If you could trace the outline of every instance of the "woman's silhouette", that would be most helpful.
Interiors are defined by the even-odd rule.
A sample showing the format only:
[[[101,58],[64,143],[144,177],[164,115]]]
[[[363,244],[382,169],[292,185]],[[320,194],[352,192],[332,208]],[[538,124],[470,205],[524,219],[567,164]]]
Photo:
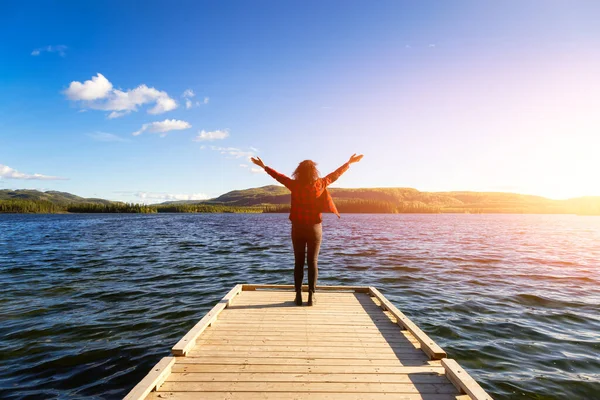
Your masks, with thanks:
[[[296,296],[295,301],[297,305],[302,306],[302,299],[301,292],[305,259],[308,254],[308,283],[309,289],[308,306],[316,304],[315,290],[318,272],[317,261],[322,237],[321,212],[326,210],[338,213],[326,189],[328,185],[336,181],[348,169],[350,164],[360,161],[363,156],[354,154],[347,162],[335,171],[323,178],[319,178],[319,172],[316,167],[316,163],[310,160],[302,161],[292,175],[293,179],[266,166],[259,157],[251,158],[253,163],[263,168],[271,176],[291,191],[291,207],[289,219],[292,223],[292,240],[295,260],[294,277]]]

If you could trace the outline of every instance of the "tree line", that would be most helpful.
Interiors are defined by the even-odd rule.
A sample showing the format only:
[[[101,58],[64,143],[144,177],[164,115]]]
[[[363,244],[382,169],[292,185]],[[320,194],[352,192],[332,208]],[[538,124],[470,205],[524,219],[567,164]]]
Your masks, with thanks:
[[[290,213],[290,204],[247,206],[237,206],[214,203],[150,205],[131,203],[110,202],[104,203],[56,203],[44,200],[9,199],[11,200],[0,200],[0,213]],[[335,199],[336,205],[340,213],[382,213],[386,214],[405,213],[509,213],[528,214],[537,213],[560,214],[571,213],[585,215],[600,215],[600,204],[593,202],[575,202],[558,206],[544,206],[505,204],[481,205],[446,206],[416,201],[400,201],[396,202],[380,200],[346,199]]]
[[[335,201],[336,207],[340,213],[384,213],[388,214],[401,213],[440,213],[442,209],[438,206],[433,206],[417,201],[395,203],[390,201],[353,199],[340,199]],[[290,211],[290,205],[270,205],[264,207],[264,213],[286,213]]]
[[[0,200],[0,213],[259,213],[263,212],[263,207],[250,207],[230,206],[219,204],[183,204],[161,205],[149,205],[133,203],[83,203],[57,204],[49,201],[37,200],[28,200],[15,199],[11,200]]]

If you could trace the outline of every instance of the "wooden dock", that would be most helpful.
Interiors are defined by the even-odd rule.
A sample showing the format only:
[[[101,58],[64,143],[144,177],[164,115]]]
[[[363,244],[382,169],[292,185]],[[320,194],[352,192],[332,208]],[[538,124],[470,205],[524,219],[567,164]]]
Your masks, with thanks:
[[[243,285],[236,286],[173,347],[171,357],[164,357],[124,399],[134,399],[298,399],[445,400],[491,400],[490,396],[453,360],[446,358],[446,353],[374,287],[318,286],[316,306],[295,306],[293,287],[285,285]]]

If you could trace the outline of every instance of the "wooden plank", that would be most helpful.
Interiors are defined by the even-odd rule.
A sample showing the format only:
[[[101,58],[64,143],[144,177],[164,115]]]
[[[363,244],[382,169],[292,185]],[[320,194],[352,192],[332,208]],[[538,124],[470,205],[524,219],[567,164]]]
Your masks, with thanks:
[[[370,293],[380,301],[383,308],[389,311],[398,320],[398,324],[404,327],[414,335],[421,344],[424,351],[433,359],[439,359],[446,358],[447,356],[446,352],[440,347],[430,338],[415,324],[406,316],[401,312],[390,302],[375,288],[371,286]]]
[[[275,350],[275,347],[269,347],[272,349],[264,352],[264,356],[268,357],[274,354],[286,354],[291,357],[298,356],[331,356],[335,354],[336,357],[355,358],[348,356],[355,355],[364,355],[371,359],[376,358],[403,358],[409,356],[416,355],[420,356],[422,353],[419,349],[409,348],[381,348],[357,347],[352,350],[345,348],[337,348],[333,350],[319,352],[319,351],[309,346],[288,348],[282,346],[278,346],[282,350]],[[260,352],[257,347],[252,347],[252,350],[243,350],[239,348],[220,346],[203,346],[205,347],[196,348],[187,353],[190,357],[213,354],[233,354],[237,353],[240,356],[259,354]]]
[[[400,383],[336,383],[312,382],[308,383],[302,382],[174,382],[166,381],[158,391],[211,392],[219,391],[224,392],[292,392],[303,393],[320,392],[343,393],[406,393],[429,394],[459,394],[456,388],[449,382],[444,384],[426,383],[415,385],[411,383],[406,384]]]
[[[317,291],[352,291],[362,293],[368,293],[370,287],[362,286],[323,286],[317,285],[316,288]],[[283,285],[261,284],[243,284],[243,291],[250,291],[270,289],[289,290],[293,290],[295,289],[294,285]],[[308,286],[303,284],[302,289],[306,293],[308,290]]]
[[[369,287],[359,287],[359,290],[363,290],[362,293],[356,293],[352,286],[324,286],[321,290],[317,289],[317,293],[331,296],[338,295],[341,297],[350,297],[359,294],[367,294],[368,290],[364,292],[364,289]],[[295,291],[292,285],[284,285],[284,288],[264,289],[256,289],[253,291],[248,291],[244,290],[244,294],[248,296],[261,296],[274,295],[272,296],[295,294]],[[306,293],[307,287],[305,284],[303,292]],[[244,285],[245,288],[251,285]]]
[[[403,343],[410,343],[416,348],[420,348],[420,343],[415,339],[405,340],[399,336],[393,336],[383,335],[379,332],[373,331],[373,334],[362,334],[354,339],[353,332],[340,332],[328,334],[323,332],[317,334],[303,331],[298,333],[261,331],[262,332],[242,332],[227,330],[225,331],[216,331],[216,334],[204,335],[200,338],[203,340],[225,337],[232,339],[240,339],[247,338],[248,340],[297,341],[308,341],[309,343],[315,341],[327,341],[348,342],[360,344],[367,344],[370,342]]]
[[[217,336],[216,338],[203,338],[196,340],[196,346],[248,346],[265,345],[277,347],[281,346],[298,347],[309,346],[313,348],[323,347],[328,348],[354,348],[358,347],[381,348],[395,348],[400,347],[417,348],[414,343],[403,340],[388,341],[384,340],[376,340],[364,341],[347,339],[346,341],[333,340],[327,337],[323,338],[310,339],[299,340],[301,339],[258,339],[246,337],[226,338],[221,338]]]
[[[254,308],[244,308],[243,303],[237,301],[234,305],[230,306],[226,311],[229,314],[233,314],[238,315],[242,314],[247,315],[308,315],[360,315],[358,316],[370,315],[375,312],[380,312],[382,311],[380,307],[374,304],[369,309],[365,309],[363,305],[359,308],[354,306],[345,308],[323,307],[300,307],[295,305],[287,307],[269,307],[269,305],[258,305]]]
[[[140,382],[124,397],[124,400],[140,400],[145,398],[152,391],[162,384],[167,377],[171,372],[171,368],[175,362],[175,357],[165,357],[160,360]]]
[[[216,335],[203,335],[198,339],[197,344],[198,346],[200,341],[207,344],[223,343],[238,344],[244,343],[251,344],[278,344],[282,343],[287,344],[301,343],[319,345],[317,344],[328,345],[331,347],[356,345],[357,346],[366,346],[383,347],[399,345],[411,346],[415,348],[420,348],[421,346],[419,342],[415,340],[408,340],[402,337],[395,336],[390,338],[380,335],[364,335],[357,337],[350,334],[326,335],[289,334],[281,335],[271,334],[264,332],[260,334],[254,333],[248,334],[231,332],[226,338],[218,332]]]
[[[342,319],[345,321],[356,323],[379,323],[396,324],[384,315],[371,315],[325,314],[305,315],[307,314],[269,315],[252,315],[228,314],[222,313],[220,320],[238,321],[245,322],[257,320],[264,322],[272,322],[295,321],[304,323],[309,322],[315,325],[321,322],[325,322],[334,319]]]
[[[398,359],[424,359],[424,355],[421,350],[414,349],[380,352],[367,352],[365,348],[357,349],[357,352],[341,352],[337,351],[323,352],[308,350],[270,351],[249,351],[241,352],[236,350],[230,351],[226,349],[201,348],[189,351],[186,356],[189,357],[207,357],[211,356],[220,357],[233,357],[237,356],[278,358],[282,357],[295,358],[308,358],[317,357],[349,359],[391,360]]]
[[[451,382],[460,390],[470,396],[472,400],[492,400],[492,397],[486,393],[476,381],[462,368],[458,364],[454,359],[443,359],[441,362],[446,371],[446,375]]]
[[[249,299],[282,299],[295,298],[295,293],[293,290],[281,291],[262,291],[249,292],[243,292],[243,297]],[[368,292],[360,293],[345,291],[346,292],[338,291],[318,291],[317,296],[327,299],[352,300],[356,300],[361,299],[361,296],[368,295]],[[306,292],[301,295],[305,298],[309,297]]]
[[[258,320],[262,322],[269,322],[296,321],[305,323],[310,322],[315,325],[321,322],[325,322],[335,318],[341,318],[345,321],[356,323],[367,323],[371,322],[375,323],[380,322],[394,324],[386,315],[358,315],[318,314],[312,315],[302,314],[292,315],[294,314],[268,315],[261,315],[257,314],[252,316],[246,315],[227,313],[223,312],[220,320],[248,322],[250,320]]]
[[[265,326],[260,327],[255,330],[247,329],[241,329],[237,326],[220,326],[216,327],[211,327],[201,338],[229,337],[242,336],[259,338],[265,336],[283,338],[290,338],[299,337],[304,339],[309,338],[316,338],[320,339],[327,338],[332,338],[332,340],[338,340],[338,338],[352,338],[356,336],[359,339],[365,339],[374,338],[384,340],[395,340],[405,339],[414,343],[419,343],[417,339],[411,336],[407,338],[403,335],[404,331],[395,330],[391,331],[382,331],[373,329],[361,331],[340,329],[333,330],[303,329],[298,329],[295,331],[277,330],[271,329]]]
[[[315,335],[319,333],[330,334],[330,336],[351,335],[355,334],[362,336],[375,336],[387,338],[391,338],[400,337],[403,333],[397,325],[390,328],[377,329],[376,327],[370,328],[365,327],[360,329],[355,329],[350,326],[339,326],[327,328],[311,326],[306,327],[298,326],[294,331],[288,330],[282,327],[263,325],[259,324],[255,325],[233,324],[211,326],[211,334],[233,335],[237,334],[250,335],[262,335],[266,334],[295,336],[300,335],[305,336],[310,334]],[[415,342],[418,339],[414,338]]]
[[[410,353],[398,355],[388,354],[343,354],[335,353],[299,352],[247,352],[243,354],[236,352],[200,350],[198,351],[191,351],[185,356],[191,358],[204,358],[211,357],[230,358],[235,357],[258,358],[262,357],[274,360],[279,358],[292,359],[313,359],[320,357],[329,359],[352,360],[366,360],[379,361],[381,360],[396,361],[418,360],[421,361],[428,359],[421,351],[415,351]]]
[[[245,309],[249,310],[258,309],[262,311],[269,310],[281,310],[291,312],[317,312],[320,310],[337,311],[335,310],[346,311],[352,310],[355,311],[372,311],[377,310],[377,305],[373,304],[367,304],[356,301],[340,301],[318,298],[318,307],[308,307],[306,304],[308,298],[303,298],[303,306],[297,306],[295,303],[295,297],[283,299],[260,299],[253,301],[246,300],[236,303],[237,308],[233,308],[234,310]]]
[[[413,350],[417,349],[414,344],[406,341],[392,343],[380,341],[381,342],[368,342],[364,343],[358,342],[344,342],[313,340],[309,341],[305,340],[292,340],[288,341],[284,340],[273,341],[255,340],[249,338],[245,341],[241,340],[220,339],[222,340],[202,339],[197,340],[197,347],[206,348],[228,348],[243,351],[247,350],[251,348],[256,349],[261,348],[266,350],[283,349],[310,348],[317,351],[322,350],[327,350],[333,348],[337,351],[348,351],[361,348],[372,349],[409,349]]]
[[[244,322],[236,321],[219,321],[218,327],[223,327],[228,326],[236,328],[254,329],[255,328],[264,328],[268,329],[272,328],[280,330],[296,329],[300,329],[308,331],[328,330],[330,327],[333,328],[356,331],[366,329],[371,330],[385,330],[395,332],[400,330],[396,324],[388,323],[383,324],[367,323],[356,324],[333,320],[326,324],[313,325],[302,322],[289,322],[284,325],[280,323],[265,321],[267,322],[255,321],[254,320]]]
[[[317,357],[293,358],[286,357],[282,358],[273,358],[269,359],[262,357],[249,357],[237,355],[233,357],[181,357],[177,359],[177,364],[199,364],[244,365],[320,365],[367,366],[437,366],[441,365],[439,360],[429,360],[424,354],[422,359],[405,359],[401,360],[397,359],[380,360],[362,359],[325,358]]]
[[[311,400],[470,400],[467,396],[448,394],[427,394],[423,395],[414,393],[410,394],[386,393],[344,393],[340,394],[334,393],[303,393],[299,394],[294,392],[202,392],[202,400],[221,400],[225,399],[230,400],[297,400],[309,398]],[[152,392],[148,397],[149,400],[198,400],[198,392]]]
[[[250,318],[245,320],[238,318],[219,318],[215,326],[233,325],[246,326],[271,326],[283,328],[289,327],[290,331],[298,327],[316,328],[330,326],[336,326],[340,327],[347,326],[368,326],[378,328],[389,329],[395,332],[400,331],[399,325],[388,321],[381,321],[357,320],[331,317],[333,318],[323,318],[311,320],[310,318],[304,319],[295,319],[289,318],[273,319]]]
[[[410,346],[379,347],[361,346],[336,347],[334,348],[321,346],[303,345],[297,345],[293,346],[287,345],[280,345],[276,346],[270,345],[233,345],[223,344],[221,345],[207,345],[197,346],[187,354],[191,354],[201,352],[217,352],[221,351],[236,352],[243,354],[255,352],[264,352],[266,356],[271,353],[280,353],[284,352],[297,353],[317,353],[321,354],[334,353],[342,355],[348,353],[388,354],[411,354],[415,353],[420,354],[420,350]]]
[[[312,372],[303,374],[271,372],[272,373],[259,373],[253,372],[240,374],[235,372],[226,372],[222,373],[212,372],[172,372],[169,378],[169,382],[297,382],[340,383],[411,383],[415,384],[424,383],[446,384],[450,383],[444,375],[433,373],[423,373],[412,376],[407,374],[359,374],[345,373],[341,374],[329,373],[314,373]]]
[[[244,302],[253,303],[259,303],[264,302],[278,304],[283,304],[281,303],[289,304],[289,301],[295,300],[295,295],[292,291],[286,294],[276,295],[254,294],[248,295],[249,292],[243,292],[242,298]],[[343,295],[337,296],[332,293],[328,294],[319,293],[315,296],[320,300],[327,301],[328,303],[342,305],[361,303],[369,306],[368,298],[364,298],[359,296],[367,296],[367,294],[355,294],[344,296]],[[309,295],[303,294],[302,298],[306,301]],[[301,307],[295,306],[291,308],[297,308],[302,309]]]
[[[236,373],[241,374],[248,373],[311,374],[402,374],[426,374],[430,373],[441,374],[445,374],[445,369],[441,366],[385,366],[363,365],[279,365],[241,364],[236,365],[228,364],[206,364],[176,363],[172,368],[172,373],[178,372],[179,373],[187,372]]]
[[[196,340],[208,326],[216,320],[220,312],[231,304],[235,296],[242,292],[242,285],[236,285],[233,289],[232,288],[224,298],[216,305],[172,348],[172,354],[178,356],[185,355],[194,345]]]

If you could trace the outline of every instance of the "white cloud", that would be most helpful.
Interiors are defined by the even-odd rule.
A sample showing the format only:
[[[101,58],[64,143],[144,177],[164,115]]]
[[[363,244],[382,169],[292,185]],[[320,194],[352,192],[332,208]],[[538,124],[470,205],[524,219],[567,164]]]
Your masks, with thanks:
[[[87,101],[100,99],[106,97],[112,89],[112,84],[103,75],[98,73],[97,76],[91,78],[83,83],[75,81],[71,82],[68,89],[64,92],[70,100],[80,101]]]
[[[36,174],[28,174],[20,172],[16,170],[5,165],[0,164],[0,178],[12,179],[29,180],[67,180],[67,178],[58,177],[39,174],[35,173]]]
[[[243,168],[248,168],[248,165],[246,164],[240,164],[239,166]]]
[[[162,94],[156,98],[156,105],[147,112],[150,114],[159,114],[173,110],[177,108],[177,103],[164,92],[158,92]],[[149,88],[152,89],[154,88]]]
[[[191,128],[191,124],[185,121],[172,119],[165,119],[167,120],[148,123],[143,125],[140,130],[133,133],[134,136],[138,136],[144,132],[153,133],[160,133],[161,137],[165,137],[167,132],[174,130],[182,130]]]
[[[249,170],[253,173],[266,173],[263,168],[255,167],[253,167]]]
[[[224,155],[228,155],[232,156],[236,158],[241,158],[243,157],[248,158],[254,155],[254,151],[245,151],[241,149],[233,147],[223,147],[211,146],[211,150],[220,152],[220,153]]]
[[[121,117],[130,113],[130,111],[125,111],[121,112],[113,111],[106,117],[109,119],[113,119]]]
[[[182,200],[205,200],[211,198],[207,195],[202,193],[184,194],[158,193],[148,192],[137,192],[133,196],[146,200],[155,200],[160,201],[173,200],[177,201]]]
[[[81,102],[82,107],[98,110],[112,111],[107,118],[117,118],[138,110],[139,106],[155,104],[147,110],[148,114],[159,114],[176,109],[178,106],[177,102],[173,99],[165,92],[143,84],[133,89],[124,91],[119,89],[114,89],[112,83],[100,73],[83,83],[74,80],[64,92],[67,97],[71,100]]]
[[[31,52],[32,57],[33,56],[38,56],[43,52],[53,53],[57,53],[62,57],[66,56],[66,51],[68,47],[64,45],[60,45],[52,46],[47,46],[35,49]]]
[[[129,140],[116,135],[111,133],[101,132],[96,132],[88,134],[89,137],[95,141],[104,142],[128,142]]]
[[[260,151],[256,148],[252,146],[250,146],[249,149],[255,152],[259,152]]]
[[[190,109],[195,106],[197,106],[196,107],[201,105],[201,101],[192,101],[191,99],[196,96],[195,92],[191,89],[186,89],[188,90],[185,90],[181,97],[185,98],[185,105],[186,109]],[[202,104],[208,104],[209,100],[208,96],[203,98]]]
[[[434,44],[429,44],[428,46],[429,48],[433,48],[437,46]]]
[[[211,131],[207,132],[203,130],[199,132],[199,135],[195,138],[192,140],[197,141],[204,141],[221,140],[226,138],[229,137],[229,132],[226,128],[225,130],[219,130]]]

